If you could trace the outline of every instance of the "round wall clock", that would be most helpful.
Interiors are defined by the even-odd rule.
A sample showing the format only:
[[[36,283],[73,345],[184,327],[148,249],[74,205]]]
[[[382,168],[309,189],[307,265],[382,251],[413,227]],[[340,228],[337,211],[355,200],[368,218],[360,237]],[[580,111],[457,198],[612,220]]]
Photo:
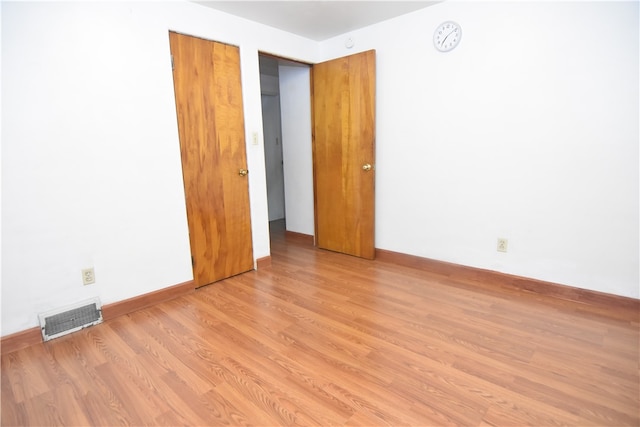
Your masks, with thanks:
[[[461,27],[456,23],[451,21],[447,21],[438,26],[434,32],[433,39],[434,45],[440,52],[448,52],[455,48],[459,43],[461,39]]]

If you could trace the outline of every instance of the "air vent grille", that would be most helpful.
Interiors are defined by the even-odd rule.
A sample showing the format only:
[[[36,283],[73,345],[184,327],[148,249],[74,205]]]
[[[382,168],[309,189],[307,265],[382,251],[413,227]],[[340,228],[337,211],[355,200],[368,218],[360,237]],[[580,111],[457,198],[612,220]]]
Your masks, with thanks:
[[[102,322],[103,321],[100,300],[96,299],[77,304],[76,305],[59,310],[41,314],[39,316],[42,333],[44,341],[47,341]]]

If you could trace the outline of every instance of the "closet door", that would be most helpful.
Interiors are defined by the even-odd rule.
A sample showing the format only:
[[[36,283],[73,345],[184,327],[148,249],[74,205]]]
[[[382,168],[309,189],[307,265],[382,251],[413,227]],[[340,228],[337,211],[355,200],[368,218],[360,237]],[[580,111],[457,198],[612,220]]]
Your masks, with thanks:
[[[239,54],[237,47],[170,32],[170,42],[173,65],[173,75],[183,174],[194,278],[196,286],[201,286],[253,269],[253,257],[245,139]]]

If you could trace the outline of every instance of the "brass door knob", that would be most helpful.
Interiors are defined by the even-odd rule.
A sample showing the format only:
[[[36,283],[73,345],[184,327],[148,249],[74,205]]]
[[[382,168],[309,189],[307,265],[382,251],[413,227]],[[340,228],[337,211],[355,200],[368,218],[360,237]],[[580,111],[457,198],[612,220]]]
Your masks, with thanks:
[[[362,166],[363,171],[368,171],[372,170],[372,165],[367,163]]]
[[[239,175],[243,177],[247,175],[249,171],[246,169],[240,169],[239,171]]]

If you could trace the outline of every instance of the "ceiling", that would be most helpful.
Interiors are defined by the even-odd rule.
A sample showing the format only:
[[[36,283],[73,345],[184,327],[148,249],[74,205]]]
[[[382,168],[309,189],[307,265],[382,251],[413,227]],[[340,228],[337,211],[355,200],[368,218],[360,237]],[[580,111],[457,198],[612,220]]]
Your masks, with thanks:
[[[250,1],[240,0],[228,1],[206,0],[193,0],[195,3],[286,31],[313,40],[320,41],[427,7],[440,1],[379,1],[315,0],[293,1]]]

